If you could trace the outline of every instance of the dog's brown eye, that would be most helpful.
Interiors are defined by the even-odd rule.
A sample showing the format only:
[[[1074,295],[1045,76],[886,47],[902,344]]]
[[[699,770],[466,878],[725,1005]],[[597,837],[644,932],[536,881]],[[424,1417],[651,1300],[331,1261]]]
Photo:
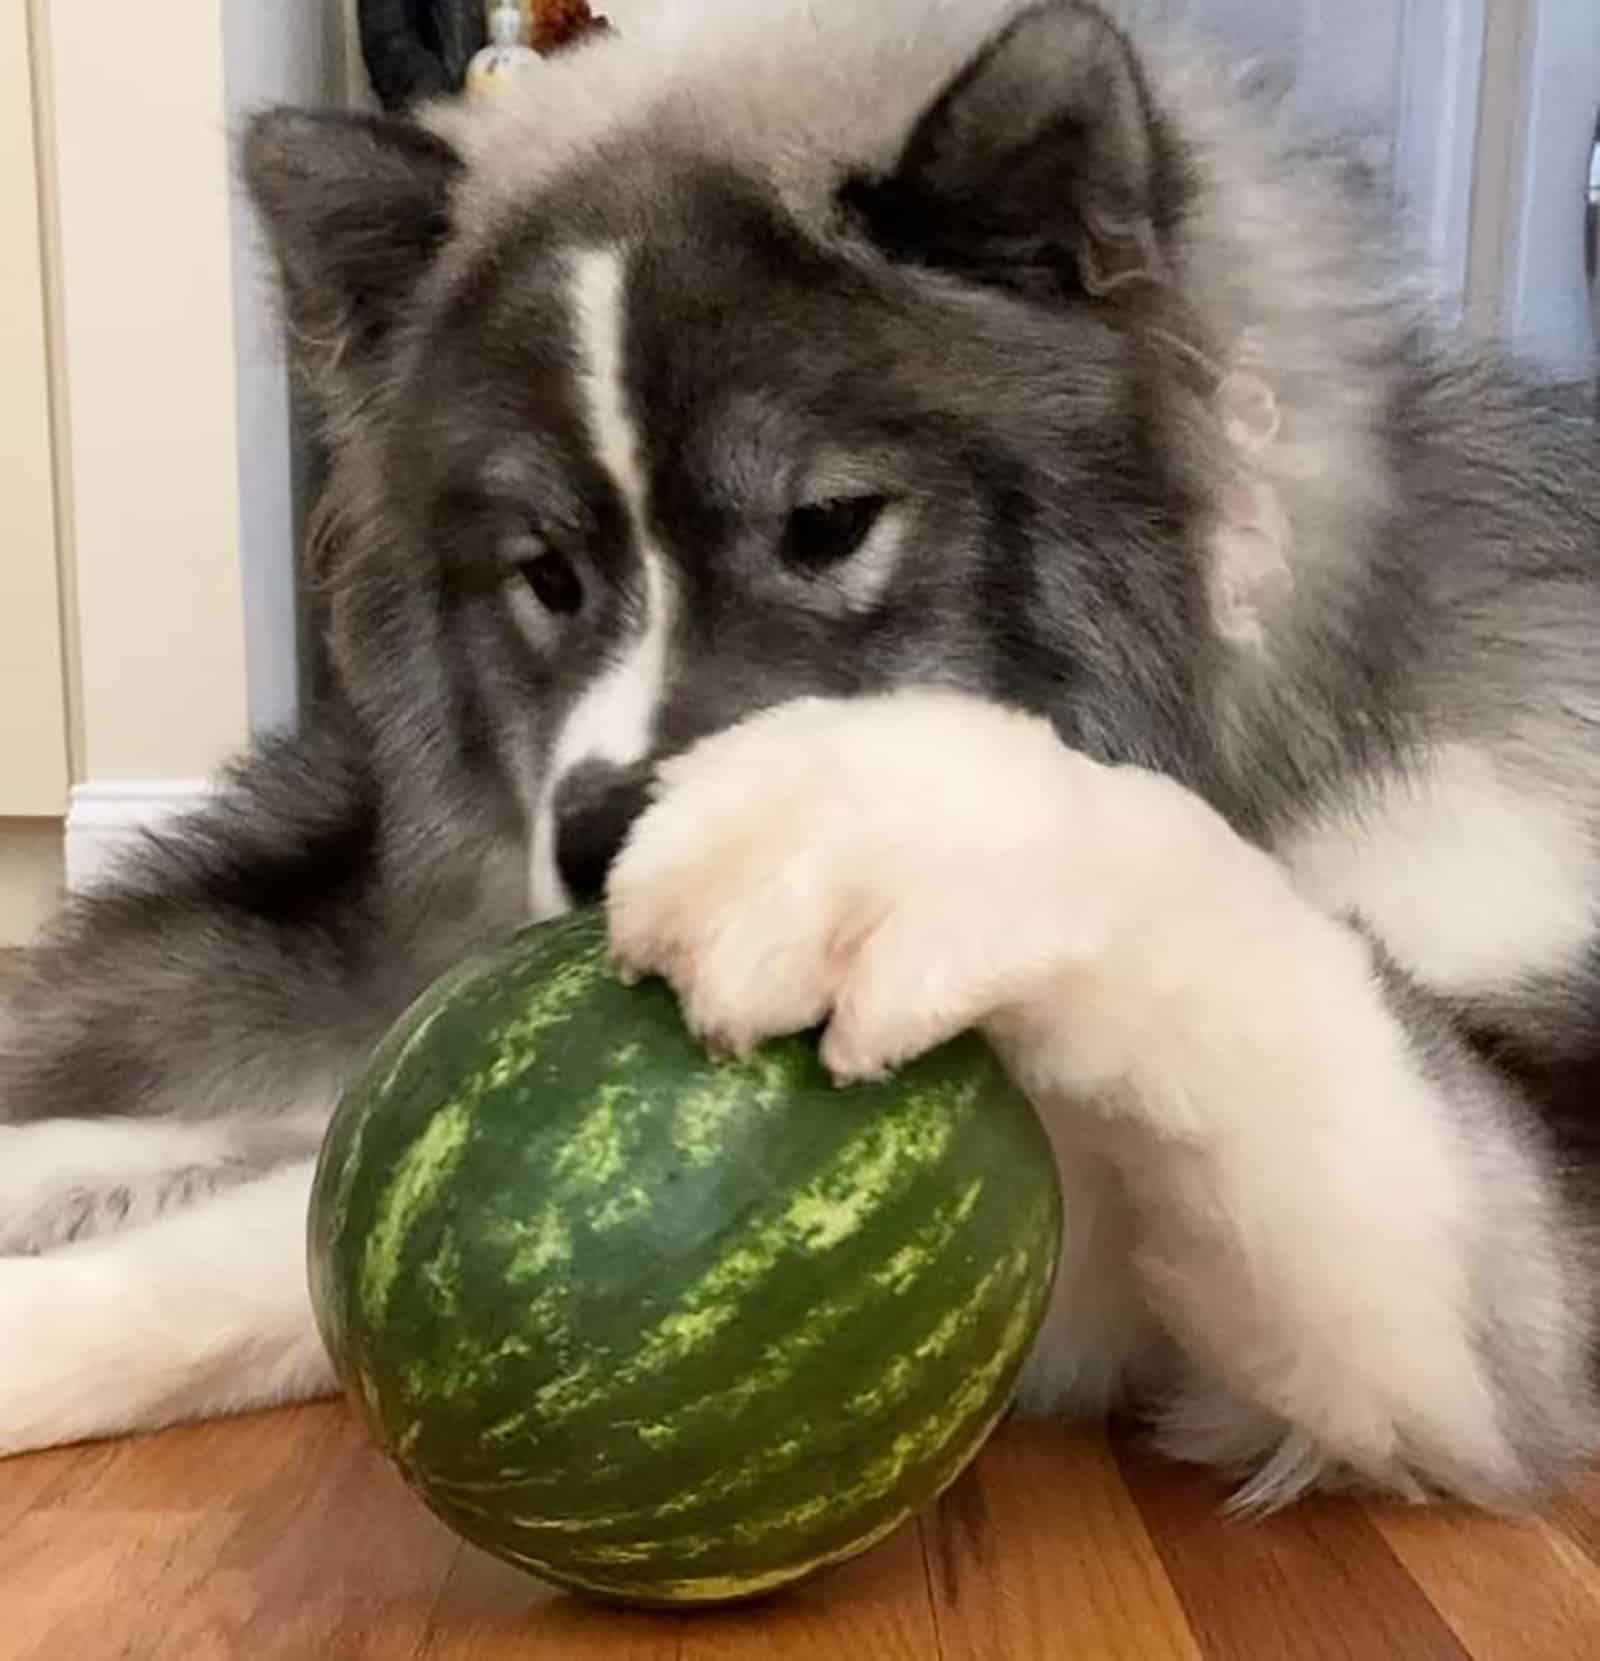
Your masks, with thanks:
[[[584,593],[581,580],[571,561],[559,553],[546,552],[518,566],[519,573],[535,597],[546,610],[557,615],[571,615],[581,608]]]
[[[783,536],[782,557],[785,563],[805,574],[820,572],[853,556],[863,545],[887,507],[887,499],[880,495],[867,495],[802,506],[791,512]]]

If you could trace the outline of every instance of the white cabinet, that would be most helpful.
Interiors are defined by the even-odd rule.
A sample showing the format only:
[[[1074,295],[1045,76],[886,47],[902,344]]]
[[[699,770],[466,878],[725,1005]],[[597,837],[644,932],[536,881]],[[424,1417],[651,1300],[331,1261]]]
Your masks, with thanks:
[[[27,12],[15,1],[0,7],[0,304],[0,819],[62,815],[66,808],[69,773],[54,498],[42,254]]]

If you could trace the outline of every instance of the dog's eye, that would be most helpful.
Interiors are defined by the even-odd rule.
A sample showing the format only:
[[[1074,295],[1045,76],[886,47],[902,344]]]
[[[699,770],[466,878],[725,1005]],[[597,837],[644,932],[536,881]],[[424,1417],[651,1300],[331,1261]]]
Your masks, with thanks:
[[[862,547],[881,517],[888,503],[882,495],[867,495],[802,506],[792,511],[785,527],[782,548],[783,562],[805,574],[820,572],[851,557]]]
[[[582,582],[572,562],[561,554],[547,551],[520,564],[517,571],[534,596],[547,611],[557,615],[572,615],[581,608],[583,600]]]

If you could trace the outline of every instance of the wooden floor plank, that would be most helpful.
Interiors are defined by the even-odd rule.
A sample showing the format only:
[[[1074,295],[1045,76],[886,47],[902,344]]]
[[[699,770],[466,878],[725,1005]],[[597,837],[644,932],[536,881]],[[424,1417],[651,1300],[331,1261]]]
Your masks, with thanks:
[[[1240,1519],[1222,1513],[1229,1490],[1210,1474],[1162,1462],[1125,1445],[1119,1448],[1119,1463],[1197,1637],[1204,1661],[1466,1661],[1468,1652],[1404,1569],[1354,1501],[1313,1499],[1266,1519]]]
[[[421,1652],[446,1580],[465,1548],[410,1496],[349,1417],[335,1409],[334,1429],[308,1457],[316,1476],[285,1474],[247,1511],[227,1541],[207,1596],[218,1599],[218,1618],[226,1618],[234,1647],[227,1653],[257,1661],[307,1661],[314,1656],[349,1661],[387,1661]]]
[[[1200,1661],[1200,1655],[1179,1603],[1112,1456],[1100,1436],[1056,1426],[1012,1424],[1003,1428],[968,1474],[944,1497],[925,1525],[938,1626],[945,1661],[1069,1661]]]
[[[1495,1661],[1572,1661],[1600,1655],[1600,1569],[1562,1528],[1545,1520],[1499,1520],[1448,1508],[1394,1508],[1377,1510],[1376,1523],[1392,1550],[1471,1653]]]
[[[105,1654],[126,1661],[181,1655],[185,1661],[261,1661],[410,1656],[419,1646],[458,1543],[403,1492],[341,1407],[326,1406],[186,1430],[78,1454],[92,1474],[54,1487],[0,1539],[0,1585],[8,1588],[0,1623],[0,1656],[7,1661],[87,1661]]]
[[[6,1661],[156,1661],[172,1655],[162,1635],[169,1624],[181,1622],[200,1597],[209,1564],[231,1524],[225,1516],[124,1514],[107,1509],[89,1513],[35,1511],[8,1530],[0,1578],[4,1594],[0,1625],[0,1656]],[[185,1661],[228,1661],[232,1653],[222,1638],[183,1650]]]
[[[1595,1565],[1600,1566],[1600,1471],[1592,1471],[1576,1480],[1552,1505],[1551,1514],[1556,1522]]]
[[[83,1514],[102,1510],[212,1516],[221,1511],[234,1515],[266,1505],[280,1482],[315,1481],[320,1470],[319,1452],[326,1438],[340,1434],[348,1416],[335,1404],[327,1404],[190,1427],[36,1456],[43,1461],[64,1457],[78,1462],[78,1476],[41,1498],[41,1507]]]
[[[0,1586],[5,1588],[0,1644],[3,1661],[56,1661],[62,1657],[116,1656],[119,1661],[153,1661],[164,1654],[166,1628],[203,1606],[205,1579],[238,1517],[227,1501],[227,1490],[206,1481],[197,1450],[233,1439],[242,1446],[247,1477],[257,1476],[274,1445],[231,1426],[161,1438],[40,1456],[41,1462],[70,1461],[64,1474],[0,1534]],[[228,1654],[224,1641],[187,1648],[191,1661],[210,1661]],[[20,1466],[25,1481],[30,1460],[4,1466],[7,1478]],[[290,1436],[277,1445],[288,1452],[297,1440]]]
[[[114,1456],[114,1448],[98,1447],[55,1450],[0,1465],[0,1561],[3,1561],[3,1541],[8,1530],[28,1512],[46,1503],[56,1503],[93,1480],[96,1472]]]

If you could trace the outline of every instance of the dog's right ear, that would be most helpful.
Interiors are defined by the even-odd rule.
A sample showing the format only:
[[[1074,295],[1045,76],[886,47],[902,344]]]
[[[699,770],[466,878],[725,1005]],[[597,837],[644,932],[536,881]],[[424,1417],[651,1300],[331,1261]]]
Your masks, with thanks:
[[[452,189],[463,167],[459,156],[440,137],[404,120],[353,114],[321,114],[279,108],[254,118],[242,147],[244,175],[276,256],[293,356],[327,413],[336,414],[361,398],[406,303],[450,235]]]
[[[1091,0],[1037,0],[1014,16],[949,83],[917,122],[897,163],[885,174],[850,178],[841,191],[841,203],[885,253],[981,283],[1043,298],[1108,296],[1162,277],[1167,237],[1181,214],[1185,193],[1184,171],[1128,38]]]

